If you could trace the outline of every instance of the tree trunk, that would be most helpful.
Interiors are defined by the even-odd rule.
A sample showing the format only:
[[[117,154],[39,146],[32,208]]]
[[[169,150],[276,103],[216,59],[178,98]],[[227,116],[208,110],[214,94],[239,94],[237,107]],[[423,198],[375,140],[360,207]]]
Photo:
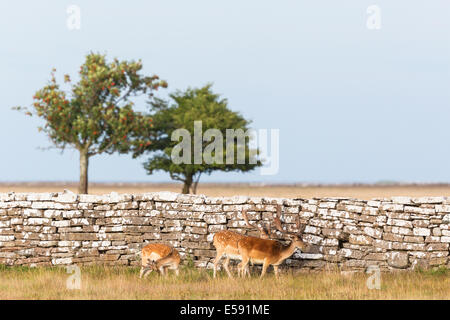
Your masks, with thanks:
[[[88,194],[88,173],[89,157],[86,151],[80,151],[80,175],[78,191],[79,194]]]
[[[201,175],[202,173],[200,172],[197,177],[197,178],[194,183],[193,185],[192,192],[193,190],[193,194],[197,194],[197,189]]]
[[[187,176],[185,180],[184,181],[184,185],[182,191],[183,194],[189,194],[190,192],[190,191],[192,184],[192,176]]]

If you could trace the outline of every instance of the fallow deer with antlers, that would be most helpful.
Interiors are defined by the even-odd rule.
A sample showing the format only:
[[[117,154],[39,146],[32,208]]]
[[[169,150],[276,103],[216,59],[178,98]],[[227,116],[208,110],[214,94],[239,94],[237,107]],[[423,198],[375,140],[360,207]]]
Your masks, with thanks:
[[[229,260],[232,259],[238,260],[242,260],[238,250],[238,241],[248,236],[246,236],[232,231],[227,230],[223,230],[215,233],[213,240],[213,244],[216,249],[217,253],[214,262],[213,276],[215,279],[216,275],[217,267],[222,257],[225,255],[226,259],[223,265],[225,270],[230,278],[232,278],[232,275],[229,269]],[[251,224],[248,219],[247,211],[243,209],[242,214],[247,226],[255,228],[259,230],[261,239],[270,239],[270,226],[268,230],[262,226],[261,227],[255,224]],[[246,273],[249,273],[248,266],[245,270]]]
[[[302,240],[303,233],[306,225],[300,223],[300,222],[297,216],[297,234],[288,233],[283,230],[279,216],[281,211],[281,207],[278,207],[275,223],[277,229],[284,234],[288,235],[291,239],[291,243],[289,245],[285,245],[276,240],[263,239],[255,237],[247,237],[243,238],[238,241],[238,250],[239,254],[242,258],[242,260],[238,267],[239,269],[239,273],[242,277],[246,275],[245,271],[248,267],[248,264],[250,260],[255,264],[263,264],[261,275],[261,279],[265,274],[269,265],[273,265],[276,277],[278,277],[278,268],[281,263],[295,252],[297,248],[304,250],[307,248],[307,244]]]

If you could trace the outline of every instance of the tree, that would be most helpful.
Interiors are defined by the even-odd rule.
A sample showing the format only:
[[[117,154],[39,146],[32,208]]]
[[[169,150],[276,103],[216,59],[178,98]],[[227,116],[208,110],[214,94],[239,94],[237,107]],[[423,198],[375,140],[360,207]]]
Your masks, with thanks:
[[[132,156],[137,157],[148,151],[152,152],[150,158],[144,163],[144,167],[149,175],[158,170],[168,172],[173,180],[181,181],[183,185],[182,193],[196,193],[199,180],[202,174],[210,174],[215,171],[229,172],[234,171],[249,172],[262,164],[257,158],[257,150],[249,148],[250,139],[248,128],[250,122],[243,118],[240,114],[229,109],[227,100],[212,92],[211,83],[201,88],[189,88],[184,92],[178,91],[168,96],[175,102],[171,106],[168,100],[155,99],[150,103],[151,109],[151,114],[155,121],[155,132],[154,145],[161,151],[155,152],[146,148],[137,150]],[[227,131],[237,130],[240,135],[227,137]],[[174,158],[174,154],[178,161]]]
[[[167,82],[159,80],[158,76],[145,76],[140,74],[142,67],[141,61],[120,61],[116,59],[107,63],[105,55],[91,53],[86,56],[84,64],[80,67],[78,83],[71,83],[70,75],[64,75],[64,81],[70,89],[66,91],[60,87],[55,78],[56,69],[52,69],[51,78],[48,84],[36,92],[33,98],[33,109],[18,107],[14,109],[23,110],[30,116],[35,115],[45,120],[45,125],[37,129],[46,133],[55,147],[63,150],[68,147],[78,150],[80,157],[80,176],[78,192],[82,194],[88,193],[88,168],[89,160],[92,156],[104,153],[111,154],[115,152],[124,153],[131,151],[136,152],[141,149],[151,150],[153,126],[153,119],[147,115],[133,110],[134,103],[130,99],[137,96],[144,95],[153,96],[153,92],[160,87],[167,87]]]

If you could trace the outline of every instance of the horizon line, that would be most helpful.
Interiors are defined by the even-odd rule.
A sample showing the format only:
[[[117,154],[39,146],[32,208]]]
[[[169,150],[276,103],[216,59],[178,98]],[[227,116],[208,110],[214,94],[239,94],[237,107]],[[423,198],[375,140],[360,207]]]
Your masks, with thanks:
[[[274,187],[279,186],[304,187],[328,187],[332,186],[336,187],[343,186],[347,187],[366,186],[437,186],[450,186],[450,182],[408,182],[390,181],[368,182],[338,182],[334,183],[330,182],[260,182],[256,181],[242,182],[222,182],[218,181],[216,182],[201,182],[200,185],[207,185],[211,186],[216,185],[241,185]],[[155,181],[151,182],[137,181],[93,181],[88,184],[92,186],[99,185],[119,186],[123,185],[127,186],[164,185],[178,185],[182,182],[170,181]],[[43,185],[49,186],[72,185],[78,185],[78,181],[68,180],[55,181],[49,180],[51,181],[0,181],[1,186],[11,185],[14,186],[26,185],[30,186]]]

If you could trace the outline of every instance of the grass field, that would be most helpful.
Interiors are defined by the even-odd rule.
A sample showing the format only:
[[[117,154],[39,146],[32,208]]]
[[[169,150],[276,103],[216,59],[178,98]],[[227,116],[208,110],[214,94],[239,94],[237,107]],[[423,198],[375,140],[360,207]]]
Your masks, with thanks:
[[[366,283],[368,275],[362,273],[346,276],[336,272],[285,274],[276,279],[271,273],[261,281],[256,275],[245,280],[237,279],[228,279],[223,273],[218,279],[212,279],[211,272],[184,267],[178,278],[171,274],[166,279],[154,272],[146,279],[138,279],[139,269],[132,267],[116,267],[89,266],[81,268],[81,290],[70,290],[66,288],[66,282],[69,276],[63,268],[0,267],[0,299],[165,299],[322,299],[450,299],[450,273],[448,269],[440,269],[433,271],[421,271],[381,274],[381,289],[368,289]]]
[[[336,197],[349,197],[368,200],[374,198],[398,196],[409,196],[413,197],[430,196],[450,196],[450,185],[441,184],[431,185],[335,185],[313,186],[291,185],[231,184],[222,184],[204,183],[199,185],[198,193],[210,196],[231,196],[236,195],[259,196],[293,198]],[[126,183],[122,184],[112,184],[92,183],[89,192],[93,194],[106,194],[111,192],[126,193],[140,193],[160,191],[166,191],[181,192],[181,185],[176,183],[158,184],[148,184],[143,183],[137,184]],[[49,183],[38,182],[34,183],[0,183],[0,192],[59,192],[66,189],[77,192],[77,185],[73,183]]]

